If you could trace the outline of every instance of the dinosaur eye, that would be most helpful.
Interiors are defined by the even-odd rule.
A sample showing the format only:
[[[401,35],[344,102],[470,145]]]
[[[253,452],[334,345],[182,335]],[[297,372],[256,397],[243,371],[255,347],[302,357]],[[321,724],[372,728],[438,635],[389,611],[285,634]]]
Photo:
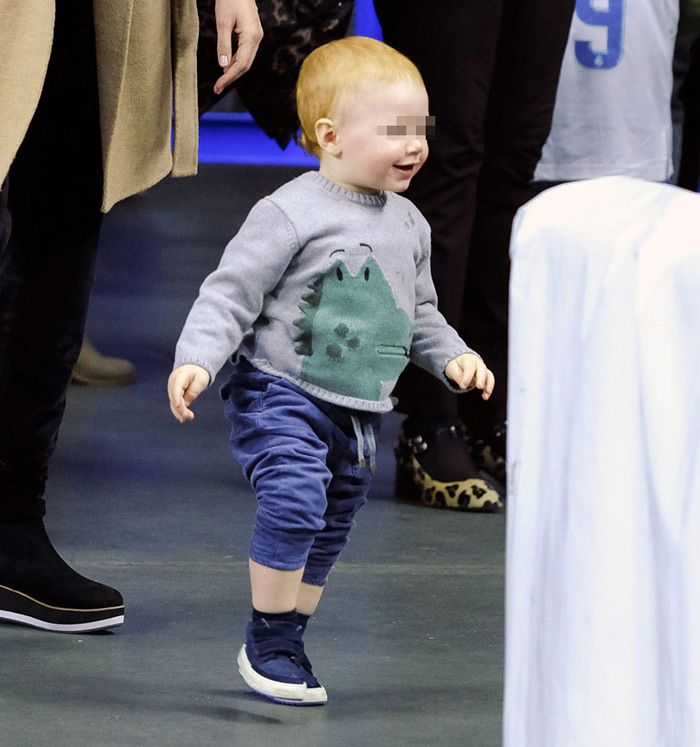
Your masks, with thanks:
[[[336,270],[336,274],[339,281],[342,281],[343,279],[343,275],[342,270],[338,267]]]
[[[364,271],[364,277],[365,281],[367,281],[369,280],[370,272],[369,268],[367,266]]]

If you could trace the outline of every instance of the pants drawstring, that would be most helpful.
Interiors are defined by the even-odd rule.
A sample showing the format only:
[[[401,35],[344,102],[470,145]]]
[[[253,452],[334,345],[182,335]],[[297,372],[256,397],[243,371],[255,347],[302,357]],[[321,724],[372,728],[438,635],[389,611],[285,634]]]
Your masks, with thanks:
[[[351,415],[351,420],[357,443],[357,452],[359,467],[364,468],[367,464],[365,459],[364,448],[366,440],[367,445],[370,467],[371,472],[376,472],[376,442],[373,428],[370,422],[364,425],[356,415]]]
[[[358,417],[354,415],[351,415],[351,419],[357,443],[357,451],[358,461],[361,468],[364,468],[366,464],[364,456],[364,440],[362,426]]]
[[[370,470],[375,473],[377,469],[376,462],[376,442],[373,427],[371,423],[367,423],[365,427],[365,434],[368,447],[370,466]]]

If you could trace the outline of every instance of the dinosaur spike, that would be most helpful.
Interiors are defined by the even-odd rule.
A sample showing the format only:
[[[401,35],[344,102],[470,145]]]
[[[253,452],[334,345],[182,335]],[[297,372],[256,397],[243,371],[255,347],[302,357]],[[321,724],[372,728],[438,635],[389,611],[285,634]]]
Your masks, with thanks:
[[[296,345],[294,349],[297,354],[305,356],[312,356],[312,349],[310,343],[306,341],[303,341]]]
[[[306,329],[293,338],[293,342],[296,343],[295,350],[298,354],[308,356],[312,355],[312,333],[311,329]]]
[[[322,283],[323,279],[321,278],[317,278],[306,286],[311,291],[302,295],[302,300],[307,302],[311,307],[317,307],[320,303]]]
[[[298,307],[303,316],[293,321],[293,325],[301,331],[293,340],[296,344],[295,349],[298,355],[311,356],[313,352],[312,346],[313,328],[313,319],[321,301],[323,281],[322,275],[307,285],[309,291],[303,295]]]
[[[314,307],[311,307],[306,304],[299,304],[297,308],[305,315],[303,318],[296,319],[293,323],[295,326],[299,326],[310,325],[310,320],[309,322],[308,315],[310,314]]]

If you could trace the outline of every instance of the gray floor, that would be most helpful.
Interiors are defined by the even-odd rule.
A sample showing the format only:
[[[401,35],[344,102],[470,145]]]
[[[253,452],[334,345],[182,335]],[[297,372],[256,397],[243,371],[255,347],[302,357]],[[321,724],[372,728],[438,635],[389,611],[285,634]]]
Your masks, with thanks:
[[[199,401],[195,423],[180,426],[168,412],[165,384],[178,332],[203,277],[215,266],[224,244],[255,200],[297,172],[287,169],[209,166],[196,179],[170,180],[116,208],[106,222],[89,327],[92,340],[105,351],[134,359],[140,378],[133,387],[106,390],[71,387],[67,414],[52,472],[47,525],[61,553],[81,571],[118,587],[126,597],[126,624],[111,633],[76,636],[49,634],[13,626],[0,626],[0,744],[6,747],[112,745],[369,746],[499,746],[502,677],[504,516],[469,515],[422,508],[394,500],[392,443],[400,420],[388,415],[380,442],[379,470],[370,499],[307,634],[307,649],[330,696],[327,707],[302,709],[273,705],[248,692],[236,672],[235,657],[250,609],[245,564],[254,499],[226,450],[227,431],[215,388]]]

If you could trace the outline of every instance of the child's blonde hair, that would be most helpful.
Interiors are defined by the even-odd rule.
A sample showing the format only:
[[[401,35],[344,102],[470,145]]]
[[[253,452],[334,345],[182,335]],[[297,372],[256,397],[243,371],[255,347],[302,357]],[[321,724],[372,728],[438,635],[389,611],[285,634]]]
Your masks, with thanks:
[[[296,87],[296,105],[301,126],[300,145],[313,155],[320,156],[321,150],[315,135],[315,124],[321,118],[330,117],[342,96],[376,84],[392,84],[406,79],[424,85],[422,78],[416,66],[406,57],[388,45],[368,37],[350,36],[321,46],[311,53],[302,65]]]

